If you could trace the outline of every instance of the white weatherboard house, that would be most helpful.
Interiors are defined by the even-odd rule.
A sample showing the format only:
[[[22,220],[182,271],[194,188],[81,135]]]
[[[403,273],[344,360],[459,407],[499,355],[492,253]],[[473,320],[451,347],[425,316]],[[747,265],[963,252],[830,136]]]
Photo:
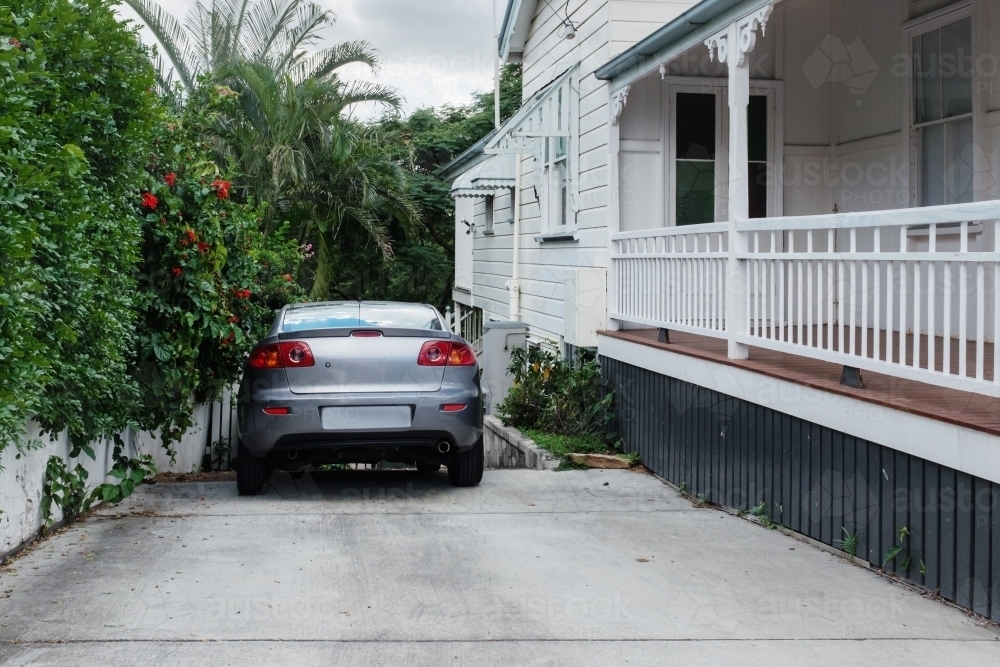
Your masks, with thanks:
[[[611,192],[609,185],[609,85],[593,75],[597,68],[694,4],[690,1],[629,0],[509,0],[503,19],[499,45],[501,62],[523,64],[523,108],[496,132],[445,168],[444,175],[455,178],[456,216],[456,287],[454,295],[458,311],[475,319],[520,320],[528,326],[530,341],[563,352],[563,343],[581,347],[597,347],[596,331],[605,327],[605,295]],[[566,302],[573,309],[567,333]]]
[[[910,581],[981,615],[1000,621],[1000,346],[995,344],[1000,328],[1000,3],[995,0],[705,0],[692,6],[643,2],[569,3],[576,39],[559,39],[560,22],[547,3],[511,2],[500,46],[506,59],[519,50],[525,66],[525,108],[482,145],[483,156],[518,154],[521,167],[509,176],[519,201],[512,214],[506,189],[473,200],[460,218],[476,226],[456,299],[497,318],[522,319],[535,340],[597,346],[605,379],[614,392],[617,433],[651,470],[695,495],[762,516]],[[654,7],[671,14],[639,36],[618,16]]]

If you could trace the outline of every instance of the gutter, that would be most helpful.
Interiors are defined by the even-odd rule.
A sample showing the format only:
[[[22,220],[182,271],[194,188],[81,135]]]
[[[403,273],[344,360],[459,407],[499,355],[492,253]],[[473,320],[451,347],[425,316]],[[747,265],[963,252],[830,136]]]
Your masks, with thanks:
[[[497,51],[499,57],[503,58],[504,44],[506,38],[508,26],[509,26],[513,12],[514,6],[518,0],[508,0],[503,20],[501,25],[501,29],[498,35],[496,47]]]
[[[596,70],[595,77],[600,80],[610,80],[637,64],[646,58],[653,55],[737,6],[743,3],[747,0],[702,0],[702,1]]]
[[[434,175],[446,180],[450,178],[456,177],[463,171],[462,167],[483,152],[486,145],[497,133],[497,128],[489,133],[448,163],[435,170]]]

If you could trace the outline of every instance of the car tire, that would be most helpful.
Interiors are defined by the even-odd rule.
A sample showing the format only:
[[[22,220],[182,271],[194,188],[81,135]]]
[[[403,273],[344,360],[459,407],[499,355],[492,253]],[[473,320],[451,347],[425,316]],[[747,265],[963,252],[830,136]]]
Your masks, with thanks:
[[[257,495],[268,481],[272,471],[270,464],[266,458],[260,458],[250,455],[240,441],[238,448],[238,453],[236,462],[237,482],[237,488],[240,496],[250,496]]]
[[[417,462],[416,465],[417,470],[422,473],[431,473],[438,472],[441,468],[441,464],[437,463],[421,462]]]
[[[454,487],[466,487],[478,485],[483,477],[484,461],[484,450],[482,436],[472,449],[466,452],[459,452],[455,454],[452,460],[448,465],[449,480]]]

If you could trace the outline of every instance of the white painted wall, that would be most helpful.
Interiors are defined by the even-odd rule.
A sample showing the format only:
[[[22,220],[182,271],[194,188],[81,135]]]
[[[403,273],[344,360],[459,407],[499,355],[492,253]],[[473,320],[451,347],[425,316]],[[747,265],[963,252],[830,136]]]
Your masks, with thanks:
[[[6,554],[33,537],[44,524],[40,506],[47,462],[51,456],[59,456],[65,461],[69,460],[70,445],[65,432],[52,437],[40,436],[38,424],[30,421],[27,425],[27,441],[37,440],[43,444],[40,448],[28,450],[18,458],[16,449],[10,445],[0,456],[0,512],[0,555]],[[151,454],[155,460],[158,472],[186,472],[200,469],[205,449],[209,405],[197,407],[194,417],[195,424],[176,447],[176,461],[172,464],[160,445],[158,436],[152,433],[122,434],[126,445],[125,454],[132,456]],[[112,454],[113,444],[110,440],[92,444],[96,457],[93,461],[86,453],[68,463],[71,469],[79,463],[89,472],[88,482],[92,487],[105,482],[117,482],[104,474],[113,466]],[[63,519],[58,507],[53,506],[54,521]]]
[[[609,99],[607,83],[596,79],[592,73],[612,57],[662,26],[696,3],[696,0],[583,0],[569,5],[570,17],[578,29],[575,40],[563,40],[556,33],[561,24],[552,7],[562,11],[562,4],[538,2],[522,57],[523,73],[523,96],[525,100],[573,64],[579,62],[579,110],[574,133],[579,139],[569,152],[576,164],[570,170],[578,182],[578,195],[570,219],[578,240],[571,242],[541,243],[534,238],[545,231],[534,186],[534,159],[525,154],[520,165],[522,175],[520,256],[521,318],[529,327],[531,339],[559,346],[564,333],[563,284],[573,268],[606,268],[609,216]],[[511,278],[513,225],[498,221],[511,219],[509,197],[498,197],[494,237],[481,236],[483,204],[476,206],[477,233],[474,242],[474,304],[483,308],[488,318],[509,319],[509,293],[503,285]]]
[[[475,223],[475,199],[464,197],[455,198],[455,218],[456,222],[455,237],[455,287],[466,290],[471,291],[473,284],[473,246],[474,238],[465,222]]]

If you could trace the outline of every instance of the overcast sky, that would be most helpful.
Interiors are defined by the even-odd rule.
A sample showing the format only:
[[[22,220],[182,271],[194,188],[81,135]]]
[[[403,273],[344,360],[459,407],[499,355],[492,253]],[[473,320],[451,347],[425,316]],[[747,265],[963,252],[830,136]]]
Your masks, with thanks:
[[[381,52],[383,60],[382,72],[373,76],[363,69],[348,70],[348,77],[373,80],[395,87],[405,99],[405,111],[425,106],[467,103],[473,91],[492,89],[492,0],[318,0],[319,4],[335,13],[338,19],[335,26],[325,32],[321,47],[347,40],[362,39],[369,41]],[[160,0],[177,18],[182,19],[195,0]],[[136,18],[130,8],[123,6],[119,11],[123,17]],[[497,0],[498,14],[503,12],[507,0]],[[153,44],[152,34],[144,30],[144,38]],[[359,113],[369,117],[373,109]]]

